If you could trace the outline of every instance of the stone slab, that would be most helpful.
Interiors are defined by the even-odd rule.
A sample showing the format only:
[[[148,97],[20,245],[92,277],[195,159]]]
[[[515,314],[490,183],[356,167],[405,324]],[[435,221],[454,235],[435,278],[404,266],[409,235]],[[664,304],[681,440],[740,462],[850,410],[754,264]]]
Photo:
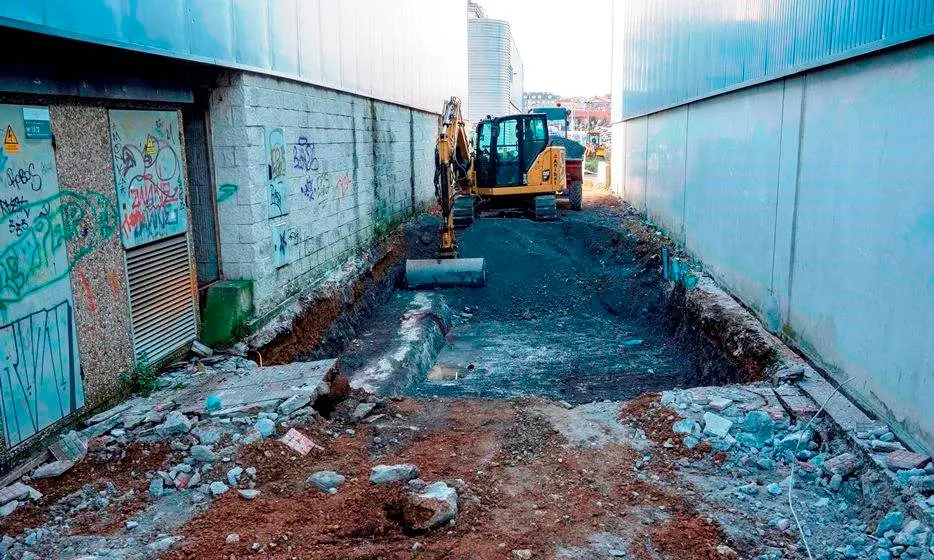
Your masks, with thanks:
[[[321,383],[331,377],[336,368],[336,359],[328,359],[311,362],[297,362],[285,365],[261,367],[248,370],[244,373],[230,372],[220,372],[207,378],[202,383],[170,393],[166,397],[181,404],[179,410],[183,413],[204,413],[205,401],[209,395],[219,396],[224,410],[247,406],[274,406],[288,398],[303,392],[313,395]]]

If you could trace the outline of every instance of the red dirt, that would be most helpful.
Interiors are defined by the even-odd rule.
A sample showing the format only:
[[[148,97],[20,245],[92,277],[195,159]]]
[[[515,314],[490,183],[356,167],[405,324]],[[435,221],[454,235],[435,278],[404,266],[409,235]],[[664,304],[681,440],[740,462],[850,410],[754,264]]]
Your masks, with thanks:
[[[261,349],[263,365],[280,365],[294,362],[299,355],[314,351],[321,343],[326,333],[338,317],[354,308],[364,295],[382,280],[388,270],[401,262],[404,256],[404,250],[401,232],[396,231],[383,241],[381,248],[385,253],[370,269],[355,280],[352,286],[349,301],[343,302],[340,292],[331,292],[318,298],[309,304],[295,320],[290,330]]]
[[[705,559],[724,539],[716,526],[699,519],[687,500],[695,494],[689,491],[671,493],[650,482],[639,482],[634,464],[641,455],[628,447],[611,444],[590,451],[571,447],[548,425],[533,418],[522,405],[506,401],[433,399],[428,401],[390,400],[388,417],[371,425],[356,425],[354,434],[333,438],[314,425],[300,429],[325,449],[299,458],[275,440],[259,442],[241,451],[237,463],[258,468],[259,499],[244,502],[231,492],[213,503],[210,509],[184,527],[185,545],[166,556],[171,559],[224,559],[253,555],[253,543],[261,544],[263,558],[341,559],[411,558],[413,544],[419,543],[417,558],[501,560],[513,549],[526,548],[543,558],[553,556],[556,546],[585,546],[593,533],[610,532],[659,551],[664,557]],[[423,534],[409,534],[401,525],[402,484],[374,486],[368,482],[370,466],[404,462],[416,463],[425,482],[461,478],[467,485],[461,494],[456,525]],[[308,487],[304,480],[311,472],[327,469],[339,472],[348,478],[335,496]],[[385,439],[414,425],[420,428],[385,455],[375,457],[370,446],[375,434]],[[676,548],[679,531],[695,543]],[[647,516],[658,519],[650,529],[638,521]],[[239,533],[239,543],[224,544],[229,533]]]

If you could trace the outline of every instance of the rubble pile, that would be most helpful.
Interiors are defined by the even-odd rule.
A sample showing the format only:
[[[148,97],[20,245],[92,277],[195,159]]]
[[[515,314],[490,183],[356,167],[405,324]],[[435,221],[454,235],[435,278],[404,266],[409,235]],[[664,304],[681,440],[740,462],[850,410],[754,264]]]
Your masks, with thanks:
[[[131,474],[148,481],[150,499],[170,497],[177,494],[190,504],[204,504],[233,490],[244,500],[252,500],[260,496],[256,480],[261,475],[254,466],[234,464],[239,448],[262,439],[277,437],[283,431],[282,444],[302,456],[315,447],[314,442],[292,427],[322,421],[312,406],[317,397],[328,393],[330,387],[320,374],[307,377],[313,385],[298,383],[290,385],[283,391],[243,388],[257,373],[274,368],[261,368],[254,362],[239,356],[215,356],[182,364],[165,372],[159,379],[160,392],[154,397],[136,397],[118,406],[87,419],[83,430],[66,432],[49,448],[53,459],[0,491],[0,518],[11,516],[23,503],[40,500],[42,494],[27,484],[33,480],[60,477],[81,461],[103,464],[125,457],[131,445],[166,444],[179,460],[171,468]],[[124,503],[141,498],[132,490],[120,494],[112,481],[86,485],[49,506],[50,522],[42,529],[25,529],[23,534],[14,537],[7,535],[0,543],[2,558],[29,558],[30,551],[49,534],[69,532],[69,520],[83,512],[117,512]],[[176,543],[163,538],[148,544],[152,550],[164,550]],[[140,522],[129,520],[124,525],[126,530],[134,530]],[[313,366],[310,371],[328,371],[330,366]],[[248,402],[251,391],[256,394],[256,402]]]
[[[837,430],[825,418],[815,418],[813,407],[800,414],[781,405],[781,390],[763,384],[740,387],[704,388],[664,392],[657,406],[670,408],[678,413],[670,416],[672,437],[663,443],[666,448],[696,449],[699,445],[710,445],[723,473],[744,482],[733,487],[720,486],[724,501],[741,507],[762,509],[772,502],[777,508],[791,502],[804,522],[804,538],[810,543],[831,539],[840,544],[811,552],[827,559],[860,558],[883,559],[904,558],[934,560],[934,487],[934,466],[930,457],[906,451],[887,427],[881,426],[855,434],[859,439],[871,442],[866,446],[836,435]],[[786,534],[799,532],[792,515],[769,519],[771,529]],[[845,532],[811,540],[812,535],[831,520],[844,523]],[[784,557],[777,548],[759,557],[764,560]],[[892,507],[881,519],[876,519],[880,508]],[[804,496],[822,496],[813,501],[803,500]],[[894,486],[901,494],[885,490]]]

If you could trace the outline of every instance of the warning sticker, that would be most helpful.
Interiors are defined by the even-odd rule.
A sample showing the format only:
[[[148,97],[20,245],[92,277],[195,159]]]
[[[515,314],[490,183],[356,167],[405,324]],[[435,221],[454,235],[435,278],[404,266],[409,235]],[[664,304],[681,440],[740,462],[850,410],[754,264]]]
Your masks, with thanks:
[[[17,153],[20,151],[20,147],[19,142],[13,130],[11,125],[8,125],[6,129],[3,145],[4,150],[8,153]]]
[[[145,155],[156,155],[156,143],[155,138],[151,135],[147,135],[147,138],[145,146]]]

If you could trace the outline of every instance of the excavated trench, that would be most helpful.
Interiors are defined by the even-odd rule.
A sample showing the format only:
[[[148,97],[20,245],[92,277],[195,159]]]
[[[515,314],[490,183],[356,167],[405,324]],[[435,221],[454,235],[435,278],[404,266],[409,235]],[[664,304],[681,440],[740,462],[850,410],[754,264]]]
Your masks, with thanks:
[[[340,296],[323,297],[298,318],[293,329],[261,351],[268,363],[340,356],[341,372],[352,381],[373,372],[374,363],[391,372],[376,391],[417,396],[543,397],[576,403],[607,399],[627,400],[647,391],[751,381],[757,368],[735,362],[715,344],[716,333],[703,333],[685,311],[684,296],[661,277],[658,245],[643,232],[635,233],[586,210],[582,212],[563,212],[559,222],[541,223],[522,218],[483,218],[459,233],[460,254],[465,257],[485,257],[487,266],[487,287],[414,292],[400,288],[404,257],[423,258],[434,250],[436,219],[427,216],[390,239],[373,267]],[[431,329],[406,334],[407,344],[427,346],[407,359],[400,350],[400,325],[411,315],[414,301],[431,298],[433,323],[440,322],[433,309],[443,305],[451,325],[431,340]]]

